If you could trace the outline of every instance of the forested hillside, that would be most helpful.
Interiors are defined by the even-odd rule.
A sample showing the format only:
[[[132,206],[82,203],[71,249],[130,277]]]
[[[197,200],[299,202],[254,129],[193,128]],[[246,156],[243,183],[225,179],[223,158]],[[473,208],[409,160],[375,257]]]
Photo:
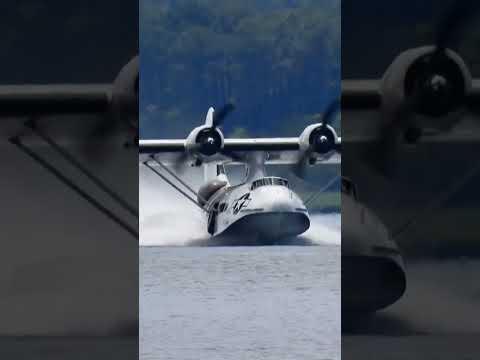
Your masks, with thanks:
[[[317,120],[328,102],[339,95],[340,82],[340,0],[223,0],[186,0],[166,1],[142,0],[140,10],[141,98],[141,138],[186,136],[191,128],[203,122],[205,114],[210,105],[218,106],[232,100],[238,108],[225,125],[225,132],[231,136],[247,136],[298,135],[307,124]]]

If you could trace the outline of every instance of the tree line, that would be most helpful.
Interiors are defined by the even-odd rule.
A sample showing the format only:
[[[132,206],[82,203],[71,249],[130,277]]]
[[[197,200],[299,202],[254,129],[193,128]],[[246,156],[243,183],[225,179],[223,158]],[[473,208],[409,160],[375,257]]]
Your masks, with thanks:
[[[231,136],[248,136],[297,135],[305,126],[318,119],[329,101],[338,96],[340,88],[340,0],[249,0],[245,1],[225,0],[188,0],[164,1],[142,0],[140,10],[141,116],[141,137],[162,137],[185,136],[191,128],[203,122],[208,106],[220,106],[227,102],[233,102],[237,109],[227,121],[224,131]]]

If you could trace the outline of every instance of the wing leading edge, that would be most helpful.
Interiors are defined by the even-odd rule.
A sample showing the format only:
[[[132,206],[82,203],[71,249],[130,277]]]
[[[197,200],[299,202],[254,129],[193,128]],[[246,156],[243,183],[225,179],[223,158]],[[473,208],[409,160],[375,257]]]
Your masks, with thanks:
[[[341,97],[343,109],[376,109],[381,107],[382,103],[381,79],[348,79],[346,80],[342,80],[342,92]],[[470,106],[478,106],[478,102],[480,101],[480,79],[473,79],[471,88],[467,96],[466,102]]]
[[[232,138],[224,140],[224,150],[237,152],[260,151],[292,151],[299,150],[300,147],[299,140],[296,136],[291,138],[258,138],[236,139]],[[139,145],[140,153],[169,153],[182,152],[186,151],[186,141],[182,139],[166,139],[164,140],[139,140]]]
[[[293,164],[297,162],[301,151],[300,141],[298,137],[292,137],[288,138],[248,138],[244,139],[228,138],[224,140],[224,146],[223,150],[228,153],[234,153],[239,155],[251,152],[264,152],[269,153],[265,164],[272,165]],[[161,140],[139,140],[139,151],[142,158],[149,154],[164,155],[165,162],[169,164],[175,157],[168,156],[177,153],[184,153],[187,149],[185,139],[163,139]],[[339,164],[341,161],[340,155],[336,154],[326,158],[318,157],[317,163],[334,164]],[[233,160],[223,155],[219,154],[212,160],[219,161],[225,160],[234,163],[238,162],[238,160]],[[338,149],[342,145],[340,136],[337,143]]]
[[[55,114],[104,113],[108,111],[111,100],[112,88],[112,84],[85,84],[81,85],[57,84],[50,85],[4,85],[0,86],[0,116],[13,116]]]

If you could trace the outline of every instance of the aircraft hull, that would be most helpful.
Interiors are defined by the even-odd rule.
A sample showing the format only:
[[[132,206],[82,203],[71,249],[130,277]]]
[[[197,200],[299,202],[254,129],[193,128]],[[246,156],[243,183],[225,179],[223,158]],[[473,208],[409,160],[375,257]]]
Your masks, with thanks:
[[[403,260],[397,244],[390,236],[383,223],[367,208],[362,204],[348,196],[342,194],[342,311],[353,313],[370,313],[386,307],[396,302],[404,294],[406,287],[406,277]]]
[[[260,245],[258,244],[268,245],[281,244],[282,240],[294,237],[303,233],[310,227],[310,220],[307,214],[302,212],[265,212],[248,214],[243,216],[233,223],[220,234],[216,235],[220,237],[234,238],[237,245]]]
[[[376,311],[386,307],[392,304],[402,297],[406,288],[406,275],[402,259],[399,255],[395,255],[388,256],[384,255],[380,256],[342,255],[342,309],[347,312],[354,313],[367,313]]]

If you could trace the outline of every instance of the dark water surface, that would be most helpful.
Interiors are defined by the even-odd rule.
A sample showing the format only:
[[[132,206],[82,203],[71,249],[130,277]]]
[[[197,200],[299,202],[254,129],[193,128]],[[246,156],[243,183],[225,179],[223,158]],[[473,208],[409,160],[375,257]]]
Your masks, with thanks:
[[[263,359],[340,359],[340,246],[326,245],[325,246],[233,247],[140,247],[140,359],[183,360],[192,359]]]

